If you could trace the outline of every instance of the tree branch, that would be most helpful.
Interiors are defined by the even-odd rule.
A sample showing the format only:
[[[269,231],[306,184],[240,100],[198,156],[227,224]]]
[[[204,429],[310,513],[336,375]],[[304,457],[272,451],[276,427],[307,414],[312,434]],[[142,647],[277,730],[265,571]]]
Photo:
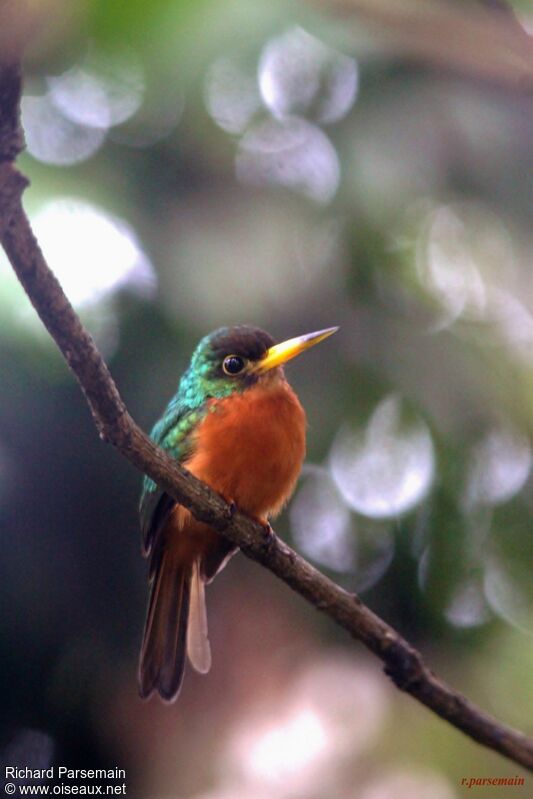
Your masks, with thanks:
[[[463,3],[461,7],[448,2],[407,0],[310,0],[318,9],[340,16],[349,26],[362,25],[375,34],[379,45],[400,56],[436,68],[480,80],[526,94],[531,94],[533,87],[533,41],[504,0],[481,0],[480,6]]]
[[[32,231],[21,202],[22,192],[28,182],[14,167],[13,162],[23,145],[19,122],[20,78],[17,66],[0,66],[0,99],[7,98],[0,106],[0,240],[19,279],[41,319],[55,341],[84,392],[101,438],[111,443],[137,468],[151,477],[176,500],[190,509],[195,517],[211,525],[252,559],[262,564],[320,611],[328,616],[383,661],[386,672],[397,686],[476,741],[533,770],[533,741],[520,732],[506,726],[484,712],[433,674],[417,651],[392,628],[365,606],[358,597],[343,590],[308,563],[274,535],[266,541],[261,525],[240,513],[234,513],[223,499],[153,444],[130,417],[110,374],[90,335],[84,328],[46,262]]]

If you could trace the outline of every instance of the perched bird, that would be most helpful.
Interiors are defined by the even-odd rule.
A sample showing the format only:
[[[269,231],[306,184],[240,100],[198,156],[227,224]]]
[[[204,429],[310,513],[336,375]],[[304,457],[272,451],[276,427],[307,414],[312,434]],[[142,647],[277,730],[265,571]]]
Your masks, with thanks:
[[[306,417],[300,402],[285,377],[282,364],[334,333],[338,328],[329,328],[276,344],[269,334],[255,327],[243,325],[219,329],[202,339],[194,352],[189,366],[179,382],[178,390],[152,431],[152,439],[194,474],[242,511],[268,526],[268,518],[277,515],[293,492],[305,454]],[[204,589],[237,549],[209,526],[195,520],[191,513],[145,477],[140,503],[140,516],[144,555],[150,558],[149,572],[150,594],[139,664],[140,695],[146,699],[156,690],[165,701],[172,702],[178,695],[182,682],[186,658],[199,673],[207,673],[211,664]]]

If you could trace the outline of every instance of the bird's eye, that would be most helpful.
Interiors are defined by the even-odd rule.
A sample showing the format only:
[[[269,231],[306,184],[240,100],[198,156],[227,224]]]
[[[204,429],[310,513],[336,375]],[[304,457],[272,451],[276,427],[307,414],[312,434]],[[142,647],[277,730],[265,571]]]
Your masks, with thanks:
[[[238,356],[234,355],[229,355],[224,359],[222,367],[224,372],[229,375],[232,376],[239,374],[244,369],[245,365],[244,359]]]

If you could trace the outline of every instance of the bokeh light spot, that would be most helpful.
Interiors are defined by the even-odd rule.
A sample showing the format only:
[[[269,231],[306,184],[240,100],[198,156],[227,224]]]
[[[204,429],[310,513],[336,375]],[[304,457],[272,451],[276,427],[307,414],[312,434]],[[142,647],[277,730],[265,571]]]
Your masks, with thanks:
[[[33,227],[48,262],[72,303],[77,306],[94,303],[121,288],[127,286],[143,294],[151,293],[155,284],[153,268],[142,248],[133,229],[124,221],[85,201],[73,198],[61,198],[47,202],[32,218]]]
[[[358,87],[358,72],[355,60],[328,47],[300,27],[296,27],[269,42],[264,48],[259,65],[259,86],[263,100],[273,115],[281,119],[292,115],[309,116],[322,124],[337,121],[348,113],[355,100]]]
[[[145,89],[143,70],[138,59],[131,53],[117,54],[110,58],[98,53],[93,53],[80,63],[61,75],[48,77],[47,81],[51,100],[66,118],[77,124],[104,129],[123,123],[133,115],[141,106]]]
[[[509,232],[499,217],[481,204],[458,203],[434,208],[425,214],[421,233],[418,239],[416,259],[418,278],[424,289],[436,300],[440,307],[440,317],[434,326],[435,330],[446,328],[460,319],[475,324],[484,323],[494,342],[499,345],[503,344],[517,360],[531,364],[533,357],[533,314],[526,304],[529,291],[527,284],[519,276],[518,261]]]
[[[305,769],[309,764],[323,753],[327,746],[326,732],[318,714],[310,709],[302,709],[284,723],[263,732],[253,744],[250,751],[248,765],[251,775],[267,781],[283,781],[286,777]]]
[[[229,739],[227,749],[221,761],[221,768],[245,781],[254,797],[268,787],[272,795],[295,796],[326,795],[331,773],[342,765],[347,757],[352,760],[372,746],[382,728],[388,708],[388,691],[374,670],[336,651],[328,656],[315,656],[312,663],[303,668],[287,688],[265,706],[258,706]]]
[[[331,454],[331,471],[334,479],[345,500],[357,513],[374,518],[384,518],[396,516],[412,509],[426,496],[432,484],[434,476],[435,459],[432,441],[427,425],[420,419],[404,428],[401,424],[401,406],[398,398],[393,394],[381,402],[374,412],[364,433],[355,433],[349,430],[341,431],[334,443]]]
[[[351,572],[355,567],[355,558],[354,545],[355,527],[349,508],[336,488],[327,470],[316,467],[306,479],[291,504],[290,517],[294,539],[300,550],[314,561],[339,572]]]
[[[533,582],[531,578],[531,561],[523,560],[517,554],[513,558],[505,557],[501,553],[491,555],[487,560],[485,572],[484,589],[487,601],[493,611],[508,623],[531,635],[533,631]]]
[[[295,116],[281,121],[270,119],[257,124],[249,130],[241,140],[236,159],[236,170],[238,179],[246,184],[255,186],[268,185],[279,185],[293,189],[320,203],[328,203],[337,191],[340,178],[340,165],[336,151],[327,136],[315,125]]]
[[[22,124],[24,129],[28,152],[36,159],[42,162],[58,166],[68,166],[86,160],[96,153],[105,140],[105,130],[79,124],[67,119],[53,103],[49,93],[39,96],[25,96],[22,100],[21,106]]]
[[[451,207],[441,206],[431,213],[428,220],[425,235],[421,240],[418,252],[417,264],[419,277],[424,286],[432,293],[441,304],[445,314],[442,326],[448,325],[457,320],[466,309],[481,315],[484,311],[486,300],[486,288],[480,272],[467,246],[467,230],[463,222]]]
[[[468,506],[483,505],[495,505],[508,501],[521,490],[529,476],[532,462],[531,449],[527,437],[507,427],[490,431],[474,448],[472,453],[466,489],[465,500]]]
[[[530,366],[533,361],[533,316],[525,305],[508,290],[494,288],[490,296],[490,313],[496,332],[507,346],[508,351],[521,363]]]
[[[261,107],[261,100],[254,74],[247,71],[245,66],[235,57],[223,56],[212,64],[206,77],[205,94],[205,101],[208,111],[218,126],[230,133],[242,133],[246,128],[254,115]]]
[[[314,702],[328,736],[330,762],[339,761],[348,755],[352,758],[360,755],[371,747],[382,730],[389,707],[390,694],[370,664],[365,664],[341,651],[335,651],[317,658],[304,669],[293,687],[294,703]],[[365,725],[360,724],[360,718],[365,718]]]
[[[338,572],[351,575],[354,588],[360,592],[367,590],[381,578],[391,564],[394,553],[394,538],[384,523],[366,519],[356,519],[346,501],[335,484],[328,469],[322,467],[306,466],[302,485],[291,504],[290,509],[291,531],[299,550],[316,563]]]
[[[473,578],[461,582],[455,589],[445,611],[445,616],[448,622],[454,626],[460,628],[472,628],[483,624],[490,620],[491,614],[486,602],[481,581]]]

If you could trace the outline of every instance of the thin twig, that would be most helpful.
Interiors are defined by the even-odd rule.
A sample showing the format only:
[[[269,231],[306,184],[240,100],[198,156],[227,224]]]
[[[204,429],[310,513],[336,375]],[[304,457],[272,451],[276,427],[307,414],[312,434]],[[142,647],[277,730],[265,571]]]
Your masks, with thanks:
[[[0,66],[0,97],[7,96],[13,101],[0,107],[0,238],[12,266],[49,333],[53,337],[84,392],[101,438],[113,444],[134,466],[151,477],[176,500],[190,509],[196,518],[210,524],[240,548],[247,556],[263,565],[285,582],[317,609],[331,618],[382,660],[387,673],[399,689],[410,694],[434,712],[475,740],[533,771],[533,741],[520,732],[506,726],[484,712],[433,674],[417,651],[393,629],[363,604],[358,597],[343,590],[307,562],[274,535],[267,540],[260,525],[240,513],[235,513],[222,498],[155,446],[130,417],[110,374],[90,335],[84,328],[46,262],[32,231],[21,202],[22,191],[27,182],[11,163],[23,144],[18,122],[18,106],[20,83],[16,68]]]

